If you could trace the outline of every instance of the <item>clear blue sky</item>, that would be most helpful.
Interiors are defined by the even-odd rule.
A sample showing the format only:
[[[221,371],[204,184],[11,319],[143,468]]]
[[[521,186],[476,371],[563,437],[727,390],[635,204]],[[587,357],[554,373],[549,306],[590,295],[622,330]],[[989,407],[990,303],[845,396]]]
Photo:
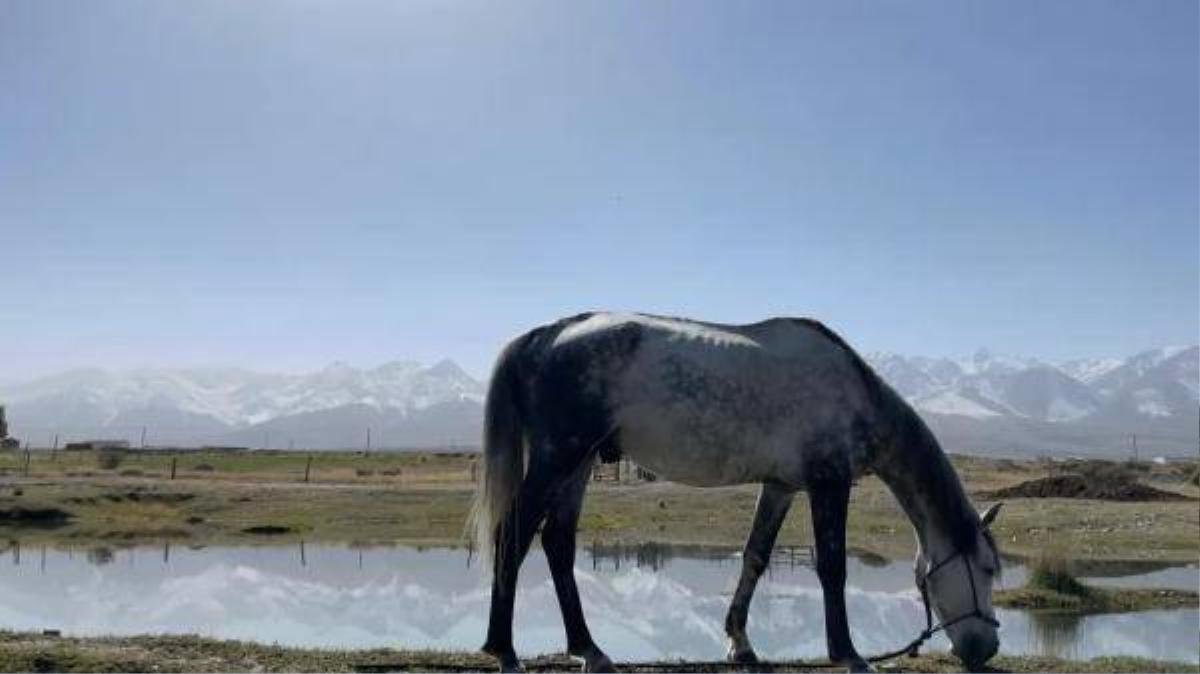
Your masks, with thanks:
[[[452,358],[482,375],[504,339],[538,323],[590,308],[635,309],[737,322],[784,314],[818,316],[862,349],[954,356],[982,347],[1046,358],[1121,355],[1160,344],[1196,342],[1200,326],[1197,2],[764,2],[184,2],[4,0],[0,19],[0,380],[80,366],[233,364],[271,370],[306,370],[339,358],[363,367],[394,358]]]

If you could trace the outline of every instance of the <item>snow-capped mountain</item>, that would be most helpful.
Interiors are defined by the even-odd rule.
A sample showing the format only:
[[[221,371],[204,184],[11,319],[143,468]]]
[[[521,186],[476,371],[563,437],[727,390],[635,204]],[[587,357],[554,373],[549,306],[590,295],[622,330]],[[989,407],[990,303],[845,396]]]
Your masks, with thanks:
[[[374,447],[479,445],[485,387],[450,360],[427,366],[407,360],[361,370],[340,362],[308,374],[274,374],[235,369],[146,369],[127,372],[77,370],[21,384],[0,385],[0,403],[8,405],[11,434],[39,445],[87,437],[123,438],[138,443],[144,427],[148,444],[229,444],[255,447],[362,448],[369,428]],[[1158,348],[1121,359],[1098,359],[1053,363],[980,351],[963,359],[876,354],[866,357],[876,371],[918,410],[950,451],[1002,454],[1057,453],[1127,455],[1135,433],[1143,451],[1175,455],[1195,454],[1200,435],[1200,346]]]
[[[870,354],[867,358],[876,371],[919,410],[939,414],[981,418],[1008,416],[1052,422],[1076,421],[1102,411],[1115,412],[1114,405],[1133,415],[1160,417],[1189,412],[1200,403],[1200,346],[1156,348],[1125,359],[1074,360],[1059,365],[1031,359],[999,356],[983,350],[966,359],[908,357],[884,353]]]
[[[197,444],[233,442],[250,438],[269,440],[270,429],[276,429],[276,446],[290,442],[305,446],[313,433],[290,433],[292,422],[310,425],[315,414],[321,421],[323,440],[337,446],[358,446],[366,427],[357,423],[370,416],[378,434],[386,427],[420,426],[426,418],[444,416],[449,408],[461,411],[463,429],[470,429],[484,396],[484,387],[449,359],[427,367],[412,361],[393,361],[372,369],[356,369],[340,361],[314,373],[296,375],[263,373],[239,369],[141,369],[122,373],[96,369],[76,370],[22,384],[0,386],[0,400],[9,405],[13,435],[32,437],[36,443],[56,432],[66,439],[87,436],[119,437],[139,440],[144,426],[152,442]],[[433,438],[420,438],[421,442],[477,442],[478,434],[447,427]],[[400,435],[377,435],[377,440],[404,445],[415,439]],[[339,428],[354,419],[353,433],[338,443]],[[268,424],[262,434],[253,430]]]
[[[1003,357],[983,350],[963,359],[916,357],[879,353],[866,356],[871,366],[920,412],[941,436],[950,436],[952,444],[1008,448],[1025,452],[1067,450],[1077,453],[1124,453],[1129,449],[1130,435],[1140,434],[1143,447],[1167,453],[1194,453],[1200,436],[1200,346],[1155,348],[1126,358],[1074,360],[1062,363],[1050,363],[1027,358]]]

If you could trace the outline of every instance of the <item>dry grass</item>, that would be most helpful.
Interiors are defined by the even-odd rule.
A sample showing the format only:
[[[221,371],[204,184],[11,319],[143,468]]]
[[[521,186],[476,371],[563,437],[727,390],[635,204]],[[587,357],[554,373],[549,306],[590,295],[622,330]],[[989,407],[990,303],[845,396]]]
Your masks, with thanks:
[[[214,640],[191,636],[153,636],[89,638],[50,637],[29,633],[0,632],[0,671],[113,672],[263,672],[439,671],[448,672],[494,671],[495,663],[491,658],[473,653],[377,649],[356,651],[287,648],[243,642]],[[988,671],[1009,672],[1197,672],[1195,665],[1124,657],[1074,661],[1053,658],[1000,656],[990,661]],[[892,672],[962,672],[961,664],[951,656],[934,652],[914,658],[900,658],[880,668]],[[751,669],[719,663],[667,663],[618,663],[619,671],[632,672],[692,671],[696,672],[763,671],[764,664]],[[528,672],[576,671],[579,665],[565,657],[551,655],[524,660]],[[838,670],[799,662],[771,663],[771,671],[781,672]]]
[[[71,515],[65,525],[52,529],[32,528],[0,516],[0,532],[54,544],[86,544],[92,541],[136,543],[175,537],[201,543],[258,540],[245,530],[262,526],[286,527],[294,536],[313,541],[410,542],[461,543],[463,524],[475,486],[471,481],[473,454],[314,453],[309,483],[303,482],[308,453],[204,452],[175,456],[177,479],[168,480],[172,455],[142,455],[135,451],[126,455],[123,474],[96,472],[91,454],[59,452],[53,460],[47,455],[33,460],[29,477],[12,478],[16,457],[0,455],[0,471],[9,469],[9,487],[0,487],[0,513],[58,509]],[[1192,503],[1151,503],[1029,498],[1009,500],[994,528],[1003,552],[1031,558],[1054,543],[1074,559],[1194,561],[1200,548],[1200,510]],[[581,521],[580,542],[651,542],[741,547],[749,528],[757,492],[754,486],[698,490],[664,482],[620,484],[605,481],[592,484]],[[849,545],[894,559],[910,556],[915,545],[911,528],[889,491],[876,479],[868,476],[853,491],[848,534]],[[1041,463],[954,457],[957,469],[972,494],[989,491],[1046,474]],[[782,545],[806,545],[812,541],[807,499],[800,493],[779,538]],[[1162,488],[1193,489],[1177,467],[1155,467],[1144,476]]]

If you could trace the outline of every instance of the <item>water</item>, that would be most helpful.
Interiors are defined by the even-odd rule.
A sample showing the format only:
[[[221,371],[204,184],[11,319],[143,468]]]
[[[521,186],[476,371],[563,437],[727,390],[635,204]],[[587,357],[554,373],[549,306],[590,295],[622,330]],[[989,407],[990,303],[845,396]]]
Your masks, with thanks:
[[[290,545],[286,546],[186,548],[166,546],[119,549],[8,551],[0,560],[0,627],[21,630],[59,629],[75,635],[182,633],[311,647],[396,647],[473,650],[483,642],[489,592],[463,549]],[[600,644],[616,659],[720,659],[724,653],[723,621],[740,560],[732,553],[639,546],[611,549],[594,547],[580,550],[577,577],[591,629]],[[1191,609],[1094,616],[1048,616],[1009,610],[1000,610],[1002,652],[1084,659],[1102,655],[1122,655],[1199,662],[1200,613]],[[824,639],[820,585],[804,553],[783,552],[761,584],[750,614],[750,635],[760,654],[768,658],[824,657]],[[861,556],[850,560],[847,598],[855,640],[863,653],[881,652],[908,642],[923,626],[923,612],[913,585],[911,564]],[[562,651],[565,637],[544,556],[535,551],[522,569],[515,632],[521,654]],[[1194,567],[1120,568],[1119,583],[1196,588],[1199,571]],[[1015,586],[1025,575],[1020,567],[1007,569],[1004,585]],[[930,648],[947,651],[949,643],[939,635]]]

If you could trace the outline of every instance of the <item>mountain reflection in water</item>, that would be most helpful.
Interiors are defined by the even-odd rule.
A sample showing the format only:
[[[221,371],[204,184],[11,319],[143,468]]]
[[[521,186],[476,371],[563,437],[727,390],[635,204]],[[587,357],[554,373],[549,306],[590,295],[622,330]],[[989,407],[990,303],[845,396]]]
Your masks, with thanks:
[[[19,630],[60,629],[69,634],[191,633],[288,645],[349,648],[382,646],[467,650],[479,648],[486,626],[488,591],[474,558],[465,549],[337,546],[296,543],[278,546],[189,548],[169,545],[123,549],[100,547],[76,550],[8,548],[0,568],[0,627]],[[740,561],[735,553],[707,548],[642,545],[583,545],[575,571],[593,633],[615,659],[718,659],[724,654],[723,622]],[[1117,654],[1197,662],[1200,614],[1195,610],[1151,611],[1124,615],[1056,616],[1001,609],[1002,652],[1080,658]],[[770,658],[822,657],[825,651],[821,592],[806,548],[782,548],[776,556],[750,611],[750,634],[761,655]],[[911,563],[865,555],[850,558],[847,598],[855,640],[864,653],[884,651],[909,641],[923,626],[923,615],[913,583]],[[522,654],[561,651],[565,642],[555,595],[543,555],[535,549],[522,571],[514,632]],[[1147,569],[1157,585],[1194,588],[1198,580],[1196,566]],[[1010,564],[1003,583],[1011,588],[1024,580],[1023,568]],[[1123,565],[1121,583],[1135,585],[1142,576]],[[930,648],[945,651],[950,645],[939,635]]]

